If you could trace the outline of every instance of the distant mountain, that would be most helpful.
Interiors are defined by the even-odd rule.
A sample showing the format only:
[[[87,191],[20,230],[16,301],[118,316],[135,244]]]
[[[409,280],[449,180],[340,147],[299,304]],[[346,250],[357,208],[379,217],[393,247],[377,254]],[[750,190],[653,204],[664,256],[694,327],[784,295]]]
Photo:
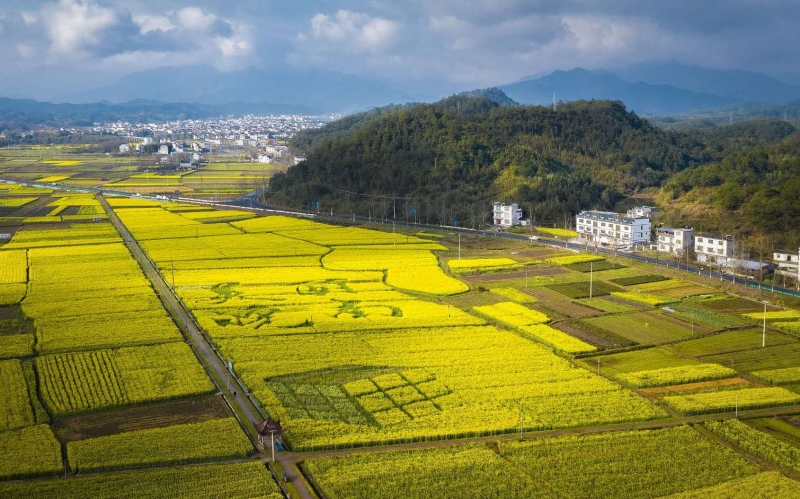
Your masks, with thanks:
[[[379,80],[318,69],[300,69],[285,67],[267,71],[253,68],[237,71],[226,72],[204,65],[176,67],[162,67],[129,74],[109,85],[79,93],[65,96],[61,100],[75,103],[105,101],[117,103],[138,99],[149,99],[168,102],[193,102],[205,104],[228,104],[236,102],[275,103],[292,106],[303,106],[317,113],[348,112],[384,105],[394,102],[405,102],[413,98]]]
[[[263,103],[256,104],[239,102],[216,105],[177,103],[169,103],[147,100],[135,100],[119,104],[101,103],[77,104],[56,104],[28,99],[16,99],[0,98],[0,129],[11,128],[25,129],[38,125],[65,126],[88,126],[99,122],[122,121],[136,122],[169,121],[181,119],[198,119],[222,116],[252,114],[310,114],[312,110],[308,107]]]
[[[503,91],[496,87],[490,87],[492,88],[478,89],[459,93],[458,96],[467,97],[485,97],[502,107],[518,107],[520,104],[507,96]]]
[[[675,61],[663,63],[645,63],[632,65],[622,69],[612,70],[614,74],[628,81],[672,86],[695,92],[710,94],[739,101],[745,101],[775,103],[800,99],[800,87],[783,82],[760,73],[741,70],[719,70],[687,65]]]
[[[572,101],[587,99],[609,99],[622,101],[628,109],[636,111],[639,115],[666,114],[695,109],[713,108],[732,103],[734,99],[726,98],[711,94],[694,92],[668,85],[655,85],[641,82],[633,83],[607,72],[591,71],[578,68],[568,71],[557,71],[547,76],[531,80],[525,80],[499,88],[512,99],[524,105],[546,105],[551,103],[555,91],[557,100]]]

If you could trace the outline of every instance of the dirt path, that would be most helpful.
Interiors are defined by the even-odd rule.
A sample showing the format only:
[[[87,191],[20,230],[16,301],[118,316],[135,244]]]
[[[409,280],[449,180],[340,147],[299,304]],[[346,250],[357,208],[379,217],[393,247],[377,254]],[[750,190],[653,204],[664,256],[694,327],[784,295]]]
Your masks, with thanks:
[[[211,378],[228,403],[247,419],[243,424],[262,421],[263,417],[257,407],[246,395],[246,391],[237,378],[233,377],[229,390],[225,383],[217,382],[228,378],[228,368],[216,353],[191,315],[184,307],[158,271],[156,265],[150,260],[107,202],[101,195],[97,197],[134,258],[150,281],[165,307],[192,346],[199,359],[208,371],[216,374]],[[292,482],[294,483],[301,498],[306,499],[314,498],[290,461],[286,460],[285,453],[276,452],[276,460],[284,464],[284,469]],[[238,392],[235,397],[232,392]]]

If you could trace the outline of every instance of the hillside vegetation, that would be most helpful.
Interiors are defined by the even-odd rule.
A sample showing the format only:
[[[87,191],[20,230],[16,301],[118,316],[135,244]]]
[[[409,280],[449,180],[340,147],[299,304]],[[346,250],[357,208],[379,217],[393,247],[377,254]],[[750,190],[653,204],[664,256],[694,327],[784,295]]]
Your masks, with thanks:
[[[537,222],[564,224],[580,209],[613,209],[622,199],[644,192],[651,194],[668,185],[669,196],[662,193],[660,200],[669,201],[688,193],[680,178],[692,186],[691,176],[707,170],[724,172],[732,161],[760,154],[795,131],[790,124],[776,120],[754,121],[685,132],[665,130],[652,125],[615,101],[582,101],[559,105],[556,111],[547,106],[503,107],[485,96],[456,95],[437,103],[387,107],[345,118],[320,129],[299,134],[293,146],[308,155],[306,161],[271,179],[272,203],[309,208],[311,201],[318,201],[322,210],[404,219],[413,211],[419,220],[479,227],[488,217],[488,202],[495,200],[518,201]],[[790,141],[776,147],[781,151],[791,147]],[[790,213],[783,226],[797,218]],[[670,184],[672,178],[684,171],[688,172]]]

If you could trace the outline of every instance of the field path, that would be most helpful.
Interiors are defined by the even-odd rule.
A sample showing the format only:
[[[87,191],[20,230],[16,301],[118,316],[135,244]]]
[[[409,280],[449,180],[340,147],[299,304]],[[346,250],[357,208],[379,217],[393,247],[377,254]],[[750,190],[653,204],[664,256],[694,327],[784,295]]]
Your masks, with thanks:
[[[97,196],[112,223],[120,234],[134,259],[138,262],[143,271],[150,281],[166,309],[192,346],[195,352],[207,370],[213,374],[212,379],[226,400],[240,416],[248,420],[242,423],[261,422],[264,418],[260,411],[249,397],[244,387],[237,378],[229,376],[227,366],[217,354],[199,327],[158,271],[157,267],[147,256],[136,240],[130,233],[104,198]],[[313,499],[313,496],[296,470],[293,459],[284,452],[276,452],[276,461],[280,463],[302,499]],[[227,379],[231,379],[230,387],[227,386]]]

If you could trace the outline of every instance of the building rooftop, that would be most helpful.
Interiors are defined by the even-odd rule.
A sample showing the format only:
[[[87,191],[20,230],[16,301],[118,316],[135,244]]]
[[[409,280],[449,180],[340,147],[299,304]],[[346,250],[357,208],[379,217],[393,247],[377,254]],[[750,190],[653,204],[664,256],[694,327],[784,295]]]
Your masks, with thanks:
[[[612,212],[606,212],[590,210],[591,211],[583,211],[578,214],[577,217],[589,218],[600,221],[627,224],[635,223],[639,220],[649,220],[647,217],[635,218]]]

